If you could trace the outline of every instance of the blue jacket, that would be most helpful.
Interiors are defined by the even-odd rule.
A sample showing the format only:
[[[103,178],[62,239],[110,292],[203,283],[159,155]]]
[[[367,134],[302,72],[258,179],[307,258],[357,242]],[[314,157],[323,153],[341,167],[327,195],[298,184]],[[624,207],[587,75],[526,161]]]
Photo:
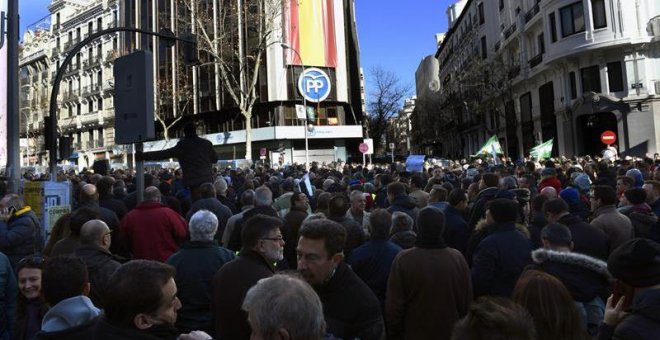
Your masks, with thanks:
[[[11,339],[12,330],[11,327],[15,324],[14,320],[16,312],[16,302],[18,291],[17,284],[13,269],[7,256],[0,252],[0,340],[7,340]]]
[[[474,254],[471,272],[475,298],[479,296],[488,295],[510,297],[518,278],[524,269],[531,261],[531,244],[529,239],[518,230],[513,222],[506,223],[494,223],[488,226],[488,235],[478,245]]]
[[[395,257],[403,249],[393,242],[388,240],[373,240],[367,242],[353,250],[347,260],[354,272],[369,286],[381,303],[381,306],[384,306],[387,283],[389,277],[391,266]]]
[[[639,339],[644,340],[649,339],[657,339],[660,331],[660,289],[652,289],[639,294],[634,297],[632,305],[628,315],[617,326],[610,326],[604,323],[601,324],[599,333],[597,339],[601,340],[618,339]]]
[[[29,207],[25,207],[11,217],[6,221],[0,221],[0,249],[9,259],[14,269],[17,263],[23,258],[34,253],[42,250],[44,244],[43,235],[40,223],[35,213]]]
[[[463,254],[465,254],[469,237],[469,228],[467,223],[463,217],[462,212],[451,206],[447,206],[444,212],[445,216],[445,225],[443,237],[448,246],[458,250]]]

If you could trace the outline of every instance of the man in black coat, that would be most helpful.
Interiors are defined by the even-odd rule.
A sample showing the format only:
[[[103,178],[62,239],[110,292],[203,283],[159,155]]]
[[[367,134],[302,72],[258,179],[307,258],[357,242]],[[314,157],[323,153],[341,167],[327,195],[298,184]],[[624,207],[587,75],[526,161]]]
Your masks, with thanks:
[[[486,203],[494,199],[498,192],[499,180],[500,179],[498,175],[493,173],[484,173],[479,182],[479,190],[476,200],[472,206],[470,211],[468,225],[472,231],[480,220],[485,217]]]
[[[242,238],[242,227],[249,218],[260,214],[274,217],[278,217],[277,211],[271,206],[273,202],[271,190],[267,186],[262,186],[254,190],[254,208],[248,210],[243,213],[243,217],[238,221],[236,221],[226,246],[229,249],[233,251],[239,251],[242,247],[243,243]]]
[[[100,207],[106,208],[112,211],[116,214],[120,221],[127,212],[127,208],[125,204],[122,200],[115,198],[113,192],[113,188],[115,181],[114,177],[109,176],[105,176],[96,182],[96,187],[99,195],[98,202]]]
[[[543,206],[543,212],[547,217],[549,222],[554,222],[562,224],[566,226],[570,229],[574,246],[573,251],[577,253],[581,253],[605,261],[609,253],[609,247],[608,236],[600,229],[585,222],[578,217],[570,214],[568,204],[560,198],[547,201]]]
[[[327,325],[327,333],[343,339],[385,339],[385,327],[379,301],[371,290],[352,270],[343,260],[344,256],[342,251],[346,237],[345,229],[338,223],[325,219],[318,219],[305,222],[300,231],[300,236],[297,249],[298,257],[298,271],[317,293],[323,305],[323,311]]]
[[[230,339],[235,340],[250,339],[251,329],[247,319],[247,313],[242,310],[242,303],[247,291],[261,279],[272,276],[275,272],[274,263],[283,259],[283,251],[284,243],[280,229],[282,222],[279,218],[261,215],[257,215],[247,220],[242,229],[242,238],[243,244],[239,257],[224,265],[213,277],[213,297],[211,305],[211,309],[215,325],[217,339]]]
[[[198,211],[203,209],[213,212],[218,220],[218,229],[217,238],[220,238],[226,226],[227,222],[232,215],[232,213],[230,209],[219,201],[216,197],[216,193],[214,185],[211,183],[203,183],[199,189],[201,198],[194,202],[191,207],[186,216],[186,220],[190,221],[191,216]]]
[[[178,288],[178,296],[182,303],[182,307],[178,314],[176,325],[179,330],[186,333],[195,330],[201,330],[211,334],[215,334],[214,322],[209,312],[212,298],[212,282],[214,274],[225,264],[235,258],[234,254],[226,248],[220,247],[214,237],[218,227],[217,217],[211,212],[207,210],[201,210],[192,215],[189,224],[190,241],[186,242],[178,252],[170,256],[166,262],[176,268],[176,280]]]
[[[213,182],[213,178],[212,165],[216,163],[218,159],[212,143],[208,140],[197,136],[194,123],[190,122],[184,126],[184,138],[179,141],[176,146],[165,150],[136,154],[136,158],[144,160],[160,160],[170,158],[177,158],[182,168],[183,176],[183,185],[187,187],[191,190],[193,203],[199,198],[199,186],[204,183]]]
[[[397,211],[403,212],[407,214],[416,222],[418,211],[417,204],[415,200],[406,193],[406,187],[403,183],[399,182],[395,182],[391,183],[387,186],[387,197],[390,204],[387,208],[387,211],[391,213],[391,214]],[[414,224],[412,229],[416,230],[416,226]]]
[[[87,222],[82,226],[80,234],[80,246],[74,251],[74,255],[82,259],[87,267],[91,289],[89,296],[96,307],[103,309],[103,298],[104,293],[107,288],[107,282],[116,269],[122,266],[118,258],[112,255],[109,251],[111,244],[111,231],[105,222],[96,219]]]
[[[449,247],[459,250],[461,253],[465,254],[470,233],[468,225],[463,216],[463,212],[467,207],[467,197],[463,189],[457,188],[452,190],[448,197],[448,205],[444,212],[445,222],[445,226],[443,234],[443,238]]]
[[[126,246],[121,243],[119,237],[119,219],[116,213],[109,209],[99,206],[99,194],[95,185],[91,184],[85,184],[80,191],[78,209],[83,208],[88,208],[98,212],[99,219],[106,223],[113,233],[112,236],[112,242],[110,250],[111,252],[126,257],[130,256]]]

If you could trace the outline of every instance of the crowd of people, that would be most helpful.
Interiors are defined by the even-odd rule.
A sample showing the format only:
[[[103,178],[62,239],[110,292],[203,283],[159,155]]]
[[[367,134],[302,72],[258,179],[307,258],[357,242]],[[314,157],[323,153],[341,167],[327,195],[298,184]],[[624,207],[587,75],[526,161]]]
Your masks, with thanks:
[[[456,161],[443,166],[429,164],[420,172],[408,172],[403,163],[364,167],[358,164],[334,163],[325,167],[314,163],[309,172],[300,166],[213,169],[209,172],[195,170],[203,180],[193,181],[180,170],[148,171],[144,176],[144,201],[138,201],[132,172],[66,174],[72,185],[74,204],[72,212],[59,218],[46,239],[39,218],[19,193],[4,193],[0,202],[0,339],[526,339],[657,339],[660,327],[660,159],[616,160],[584,158],[551,159],[494,165],[480,161]]]

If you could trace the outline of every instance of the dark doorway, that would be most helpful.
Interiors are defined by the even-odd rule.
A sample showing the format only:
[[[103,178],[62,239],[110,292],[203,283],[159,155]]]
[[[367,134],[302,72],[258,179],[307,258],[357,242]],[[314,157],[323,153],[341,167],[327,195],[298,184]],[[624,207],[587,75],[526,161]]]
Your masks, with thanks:
[[[518,151],[517,120],[515,114],[515,109],[513,101],[507,101],[505,105],[506,130],[507,156],[514,159],[518,159],[520,155]]]
[[[600,136],[604,131],[609,130],[615,132],[617,135],[617,145],[621,136],[618,135],[617,119],[614,113],[610,112],[601,112],[578,117],[577,125],[578,129],[578,140],[582,140],[581,150],[578,148],[580,155],[601,155],[606,146],[600,140]]]
[[[539,98],[541,118],[541,122],[542,142],[545,142],[553,138],[555,142],[553,144],[552,156],[557,156],[558,148],[558,144],[556,135],[557,129],[556,118],[554,112],[554,96],[553,83],[549,82],[539,87]]]

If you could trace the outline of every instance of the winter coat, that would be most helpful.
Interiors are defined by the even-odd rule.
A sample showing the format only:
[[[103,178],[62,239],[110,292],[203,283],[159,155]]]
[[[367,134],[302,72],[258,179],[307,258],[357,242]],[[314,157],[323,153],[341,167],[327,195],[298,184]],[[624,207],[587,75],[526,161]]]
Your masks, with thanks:
[[[232,214],[233,215],[239,213],[239,210],[233,200],[232,200],[225,196],[221,195],[218,194],[216,197],[222,204],[226,206],[231,210]]]
[[[463,256],[457,250],[447,247],[436,249],[431,249],[415,247],[399,253],[393,263],[388,283],[386,307],[386,315],[388,335],[388,339],[450,339],[454,323],[466,315],[472,300],[472,289],[469,268]]]
[[[632,224],[634,232],[634,237],[640,237],[652,239],[653,231],[657,226],[658,218],[647,203],[628,207],[619,210],[620,212],[628,217]]]
[[[528,238],[521,232],[517,228],[513,222],[507,223],[494,223],[486,227],[487,235],[476,247],[472,263],[471,274],[475,297],[486,295],[492,295],[506,297],[510,297],[516,282],[523,270],[530,262],[531,244]]]
[[[389,201],[388,203],[387,192],[387,188],[388,187],[384,186],[377,191],[375,195],[375,206],[378,208],[382,208],[384,209],[389,207],[390,203]]]
[[[284,218],[284,224],[281,230],[283,238],[285,242],[284,249],[284,257],[290,269],[297,269],[297,256],[296,249],[298,241],[300,228],[304,220],[308,215],[306,210],[295,208],[297,207],[292,207]]]
[[[354,215],[351,211],[351,209],[347,209],[346,216],[351,219],[355,220],[362,228],[364,234],[368,237],[370,233],[370,212],[366,211],[363,211],[361,218],[358,216]]]
[[[225,247],[233,251],[239,251],[242,246],[242,240],[241,235],[243,226],[248,219],[259,214],[279,218],[277,211],[270,206],[258,206],[254,208],[244,212],[242,218],[236,222],[230,236],[228,243]]]
[[[213,294],[212,285],[213,275],[224,265],[235,258],[234,254],[226,248],[220,247],[216,241],[190,241],[183,244],[180,250],[168,258],[166,262],[176,268],[176,275],[175,279],[178,291],[177,295],[181,301],[182,306],[178,313],[176,325],[182,333],[188,333],[195,330],[201,330],[211,334],[215,334],[214,324],[209,312]]]
[[[215,197],[209,198],[202,198],[194,202],[191,207],[186,216],[186,220],[189,222],[193,214],[200,210],[207,210],[211,212],[216,216],[218,220],[218,224],[217,231],[215,237],[216,240],[220,240],[226,226],[228,219],[233,215],[231,211],[228,207],[224,205]]]
[[[17,281],[12,266],[8,257],[1,252],[0,253],[0,339],[10,339],[10,334],[13,334],[13,327],[15,323],[16,308],[18,292]]]
[[[120,229],[121,238],[127,244],[135,258],[153,260],[163,262],[171,255],[179,249],[179,246],[187,236],[187,225],[185,220],[175,212],[169,208],[158,202],[146,201],[141,203],[134,209],[129,212],[122,221]]]
[[[82,259],[86,266],[88,271],[89,280],[91,287],[89,296],[94,305],[102,309],[104,307],[103,300],[104,293],[108,288],[107,283],[112,274],[121,266],[120,260],[106,250],[100,247],[93,245],[82,245],[74,251],[74,255]]]
[[[606,261],[609,254],[608,238],[606,234],[592,225],[583,221],[579,217],[569,214],[561,217],[557,222],[566,226],[570,229],[574,246],[573,251],[577,253],[581,253],[601,260]]]
[[[543,213],[541,212],[533,212],[530,221],[528,225],[528,229],[530,234],[530,239],[532,243],[532,249],[537,249],[543,246],[541,238],[541,232],[544,227],[548,223]]]
[[[550,176],[542,179],[539,184],[538,187],[539,192],[543,190],[544,188],[549,186],[554,188],[558,194],[560,193],[562,189],[562,185],[560,180],[555,176]]]
[[[101,311],[93,305],[92,301],[87,296],[79,295],[65,299],[52,306],[45,315],[42,324],[42,332],[49,333],[58,332],[90,322],[101,314]]]
[[[346,257],[350,255],[351,251],[362,244],[365,240],[365,235],[361,226],[354,220],[343,215],[344,216],[328,216],[328,219],[336,222],[340,224],[345,228],[346,232],[346,239],[343,250]]]
[[[398,245],[403,249],[407,249],[412,248],[415,244],[417,236],[416,233],[411,230],[404,230],[395,232],[390,238],[390,242],[391,241]]]
[[[477,224],[481,219],[485,217],[485,207],[486,203],[494,199],[499,189],[495,187],[491,187],[483,189],[479,192],[475,201],[470,210],[468,223],[470,230],[474,229]]]
[[[341,262],[330,280],[322,285],[313,287],[321,300],[325,319],[327,326],[326,332],[342,339],[372,339],[376,340],[385,339],[385,326],[378,299],[365,283],[356,275],[346,263]]]
[[[445,226],[443,234],[443,237],[448,246],[458,250],[464,254],[466,250],[470,232],[469,231],[467,222],[463,218],[462,212],[452,206],[448,206],[444,211],[445,221]]]
[[[630,219],[617,211],[614,205],[598,207],[593,213],[593,217],[590,224],[595,227],[603,231],[609,237],[609,249],[612,251],[622,244],[634,237],[634,230]]]
[[[23,315],[19,317],[17,314],[16,326],[14,329],[14,335],[11,339],[20,340],[32,340],[41,329],[41,324],[44,316],[48,308],[43,298],[36,298],[31,300],[27,300],[23,309]]]
[[[129,257],[129,251],[124,243],[120,240],[119,235],[119,228],[120,222],[117,214],[113,211],[109,209],[100,206],[98,202],[85,202],[87,203],[80,204],[77,209],[84,208],[92,209],[97,212],[98,218],[107,224],[107,225],[113,233],[111,235],[112,241],[111,239],[110,253],[117,254],[122,256]]]
[[[392,263],[397,254],[403,249],[400,246],[388,240],[371,240],[354,249],[346,261],[357,275],[366,283],[380,301],[383,311],[385,304],[385,299],[387,287],[387,283]]]
[[[242,251],[239,257],[222,266],[212,278],[213,296],[211,306],[211,310],[214,320],[217,339],[230,339],[235,340],[250,339],[251,329],[247,319],[247,313],[241,308],[243,300],[248,290],[257,283],[260,279],[272,276],[276,268],[260,254],[252,250]]]
[[[124,217],[128,210],[123,200],[117,199],[113,197],[115,196],[109,195],[99,196],[99,206],[110,210],[114,212],[119,220],[120,220]]]
[[[196,136],[187,136],[177,142],[176,146],[166,150],[144,153],[142,158],[145,160],[161,160],[169,158],[177,158],[181,166],[183,175],[183,185],[187,187],[195,187],[207,182],[212,183],[213,179],[212,165],[216,163],[218,158],[211,142],[207,139]]]
[[[607,263],[593,257],[582,254],[570,252],[561,252],[545,249],[538,249],[532,252],[532,259],[534,263],[527,268],[543,271],[556,277],[565,285],[575,301],[585,303],[589,302],[598,297],[605,298],[609,295],[611,276],[607,269]]]
[[[414,199],[408,195],[402,194],[394,198],[387,209],[388,212],[393,213],[398,211],[403,212],[410,216],[414,220],[413,226],[413,230],[416,230],[415,224],[416,226],[417,215],[419,210]]]
[[[42,332],[37,335],[37,340],[57,339],[76,340],[87,340],[91,339],[98,340],[113,340],[120,339],[143,340],[173,340],[178,339],[179,333],[175,327],[167,324],[155,325],[145,330],[139,330],[134,327],[126,327],[112,322],[101,316],[91,321],[76,327],[57,332],[47,333]]]
[[[17,263],[23,258],[37,252],[39,252],[43,249],[44,243],[43,232],[39,221],[36,215],[28,205],[22,209],[16,212],[6,221],[0,221],[0,250],[8,257],[13,268],[16,268]]]
[[[236,224],[241,222],[243,217],[246,212],[254,208],[254,206],[250,205],[246,205],[241,208],[241,212],[237,214],[232,216],[228,221],[222,236],[220,244],[221,245],[229,249],[228,245],[230,241],[233,232],[235,228]]]
[[[631,308],[628,315],[616,326],[611,326],[602,322],[598,336],[598,340],[622,339],[625,340],[648,340],[657,339],[660,332],[660,289],[652,289],[636,295],[633,300]]]

